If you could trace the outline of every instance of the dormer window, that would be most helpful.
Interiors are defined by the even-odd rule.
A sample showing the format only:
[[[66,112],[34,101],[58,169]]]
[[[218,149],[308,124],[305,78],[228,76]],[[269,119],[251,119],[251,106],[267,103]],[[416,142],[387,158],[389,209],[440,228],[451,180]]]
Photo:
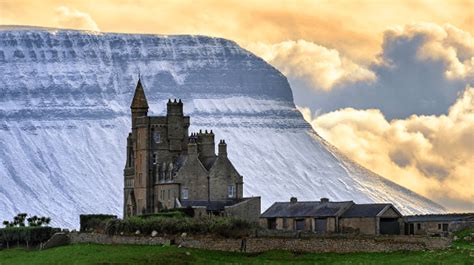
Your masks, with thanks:
[[[228,185],[228,198],[234,198],[235,196],[235,186],[233,185]]]
[[[153,131],[153,141],[156,143],[160,143],[161,141],[160,137],[160,133],[155,131],[154,133]]]

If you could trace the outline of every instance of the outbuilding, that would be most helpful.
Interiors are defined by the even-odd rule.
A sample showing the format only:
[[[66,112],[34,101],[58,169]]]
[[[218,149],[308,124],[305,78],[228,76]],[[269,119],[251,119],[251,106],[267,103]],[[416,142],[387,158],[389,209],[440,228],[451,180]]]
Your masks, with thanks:
[[[342,214],[339,221],[340,227],[340,231],[343,233],[355,233],[375,235],[399,235],[403,231],[404,225],[402,214],[391,204],[354,204]]]
[[[260,225],[265,228],[272,230],[303,231],[311,231],[322,234],[333,233],[352,233],[376,235],[383,234],[400,234],[403,229],[403,218],[399,211],[391,204],[357,204],[352,201],[338,201],[334,202],[324,197],[319,201],[306,201],[298,202],[296,197],[292,197],[289,202],[276,202],[263,213],[260,217]]]
[[[446,235],[451,232],[455,232],[460,230],[466,228],[474,227],[474,213],[466,213],[458,214],[455,213],[451,214],[438,214],[416,215],[406,216],[404,217],[405,223],[405,235]]]

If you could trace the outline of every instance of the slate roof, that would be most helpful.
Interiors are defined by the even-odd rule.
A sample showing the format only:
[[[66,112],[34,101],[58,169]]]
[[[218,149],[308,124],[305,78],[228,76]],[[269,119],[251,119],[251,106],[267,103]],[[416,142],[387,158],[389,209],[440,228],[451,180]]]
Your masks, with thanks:
[[[217,159],[217,156],[212,156],[214,157],[210,157],[205,159],[200,159],[202,164],[203,164],[204,167],[209,171],[214,164]]]
[[[196,206],[205,207],[210,211],[220,211],[224,210],[225,206],[229,206],[234,204],[238,202],[235,200],[217,201],[213,201],[201,200],[203,201],[195,200],[183,200],[180,202],[183,207],[191,207]]]
[[[470,220],[474,220],[474,213],[466,213],[464,214],[437,214],[419,215],[405,216],[405,221],[410,222],[448,222],[457,221]]]
[[[388,206],[393,206],[390,204],[353,204],[348,210],[343,213],[341,217],[346,218],[367,217],[376,217],[382,210]]]
[[[329,202],[312,201],[308,202],[276,202],[260,216],[264,218],[287,217],[324,217],[339,216],[347,208],[353,204],[353,201],[335,202]]]
[[[139,79],[137,84],[132,102],[131,107],[133,109],[148,109],[149,107],[147,101],[142,84],[141,85],[141,80]]]

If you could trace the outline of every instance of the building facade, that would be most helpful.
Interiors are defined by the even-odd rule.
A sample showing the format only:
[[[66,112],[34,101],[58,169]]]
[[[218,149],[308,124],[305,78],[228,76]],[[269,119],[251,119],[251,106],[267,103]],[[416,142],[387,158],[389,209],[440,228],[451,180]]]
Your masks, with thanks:
[[[453,213],[451,214],[437,214],[415,215],[405,216],[405,235],[446,235],[466,228],[470,228],[474,227],[474,213]]]
[[[246,212],[247,215],[255,215],[254,219],[257,220],[260,213],[260,197],[243,198],[243,178],[231,163],[227,156],[227,145],[224,139],[218,142],[218,154],[215,153],[215,136],[212,130],[205,130],[189,134],[190,117],[183,114],[183,103],[179,100],[167,101],[167,116],[148,116],[149,107],[140,79],[137,84],[131,106],[132,119],[130,132],[127,139],[127,157],[124,172],[124,217],[158,212],[163,209],[182,207],[204,207],[207,211],[216,213],[225,212],[226,207],[232,207],[233,212],[242,212],[234,209],[239,205],[249,208],[245,203],[251,199],[252,213]]]
[[[401,213],[391,204],[357,204],[351,201],[333,202],[324,197],[319,201],[310,201],[298,202],[294,196],[289,202],[276,202],[261,215],[260,220],[260,225],[265,228],[273,230],[302,231],[310,231],[321,234],[342,233],[348,233],[372,235],[378,235],[385,234],[398,235],[403,233],[403,219]]]

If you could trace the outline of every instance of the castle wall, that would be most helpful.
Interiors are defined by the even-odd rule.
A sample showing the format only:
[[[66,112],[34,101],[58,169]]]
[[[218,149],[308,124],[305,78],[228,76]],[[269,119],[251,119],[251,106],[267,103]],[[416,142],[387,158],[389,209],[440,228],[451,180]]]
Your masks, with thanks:
[[[134,192],[136,200],[137,210],[138,214],[147,212],[149,204],[149,190],[150,186],[149,165],[149,156],[148,158],[149,150],[149,138],[148,127],[146,122],[147,118],[140,118],[136,120],[137,126],[135,130],[136,135],[135,148],[135,171]]]
[[[197,156],[189,156],[186,160],[176,176],[176,181],[181,184],[181,189],[188,189],[188,200],[208,200],[208,172],[201,163]],[[185,201],[181,193],[180,198]]]
[[[226,206],[224,212],[226,216],[230,216],[245,220],[252,222],[258,223],[259,219],[259,216],[261,212],[261,197],[250,197],[252,198],[247,198],[243,201],[236,204],[230,206]]]
[[[210,170],[209,177],[210,175],[210,190],[211,200],[224,200],[229,199],[228,192],[229,186],[234,186],[235,194],[234,198],[243,198],[243,191],[240,185],[238,184],[242,183],[242,178],[230,161],[227,157],[219,156]],[[239,186],[241,188],[238,190]]]
[[[167,184],[162,184],[156,185],[154,189],[155,205],[155,211],[158,211],[162,209],[170,209],[175,207],[175,202],[176,198],[179,198],[179,191],[180,189],[179,184],[175,183],[169,183]]]

